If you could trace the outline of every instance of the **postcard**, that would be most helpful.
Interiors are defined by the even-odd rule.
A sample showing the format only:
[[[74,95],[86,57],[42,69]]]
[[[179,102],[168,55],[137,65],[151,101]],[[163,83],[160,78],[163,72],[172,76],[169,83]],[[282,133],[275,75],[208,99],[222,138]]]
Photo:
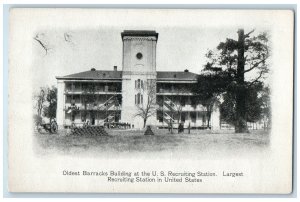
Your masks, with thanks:
[[[11,8],[9,22],[9,89],[8,106],[9,192],[20,192],[109,193],[173,193],[288,194],[292,192],[293,121],[294,18],[293,10],[172,9],[131,9]]]

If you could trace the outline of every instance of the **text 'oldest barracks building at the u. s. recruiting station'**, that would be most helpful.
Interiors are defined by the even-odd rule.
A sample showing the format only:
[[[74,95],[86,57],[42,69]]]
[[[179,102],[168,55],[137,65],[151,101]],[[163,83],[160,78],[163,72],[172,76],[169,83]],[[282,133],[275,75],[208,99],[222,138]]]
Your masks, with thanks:
[[[149,104],[149,97],[155,97],[155,103],[151,103],[155,109],[155,113],[151,114],[147,121],[147,125],[154,125],[160,127],[166,127],[172,122],[174,127],[178,127],[178,122],[183,124],[184,127],[199,128],[207,128],[207,116],[206,109],[195,101],[191,88],[197,81],[197,74],[185,70],[181,71],[156,71],[156,49],[158,38],[158,33],[154,31],[125,30],[121,35],[123,43],[123,52],[122,71],[118,71],[117,66],[112,67],[112,71],[91,69],[92,70],[61,77],[56,77],[58,85],[57,108],[57,122],[60,127],[68,127],[74,124],[80,126],[87,121],[92,125],[104,125],[104,123],[125,123],[129,124],[135,128],[143,128],[143,117],[137,115],[141,109],[147,109],[146,105]],[[220,128],[220,116],[219,109],[215,108],[211,114],[210,127],[214,129]]]

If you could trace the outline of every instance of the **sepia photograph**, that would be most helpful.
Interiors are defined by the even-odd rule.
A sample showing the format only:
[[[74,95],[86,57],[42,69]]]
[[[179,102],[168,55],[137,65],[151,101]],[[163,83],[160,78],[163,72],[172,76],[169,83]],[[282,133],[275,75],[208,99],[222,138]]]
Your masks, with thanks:
[[[9,90],[9,188],[11,192],[63,192],[124,193],[256,193],[287,194],[292,191],[293,84],[293,12],[289,10],[263,10],[139,9],[16,9],[10,9]]]

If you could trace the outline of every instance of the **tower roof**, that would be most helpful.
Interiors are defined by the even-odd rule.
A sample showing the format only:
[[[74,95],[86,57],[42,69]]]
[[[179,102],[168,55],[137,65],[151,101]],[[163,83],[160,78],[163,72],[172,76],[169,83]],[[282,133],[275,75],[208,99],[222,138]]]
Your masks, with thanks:
[[[153,36],[157,38],[158,38],[158,33],[156,31],[152,30],[124,30],[121,34],[122,40],[124,36],[134,36],[138,37],[149,36]]]

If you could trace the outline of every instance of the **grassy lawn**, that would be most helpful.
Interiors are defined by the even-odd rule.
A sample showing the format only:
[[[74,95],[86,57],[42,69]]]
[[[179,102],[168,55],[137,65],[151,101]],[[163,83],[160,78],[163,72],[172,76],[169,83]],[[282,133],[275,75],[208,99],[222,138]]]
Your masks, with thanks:
[[[144,130],[112,130],[107,130],[110,136],[80,136],[66,135],[66,131],[60,131],[59,134],[49,134],[45,132],[43,134],[35,133],[35,148],[37,155],[53,155],[62,154],[66,155],[87,156],[92,157],[96,156],[100,158],[139,157],[144,158],[146,153],[147,158],[157,158],[157,154],[161,158],[204,158],[208,157],[221,158],[225,156],[246,155],[246,156],[259,155],[264,151],[267,151],[269,144],[269,136],[268,132],[260,130],[250,131],[250,133],[240,134],[235,134],[234,131],[226,130],[219,131],[201,130],[191,130],[191,134],[187,134],[187,130],[182,134],[178,134],[176,129],[172,135],[168,130],[153,130],[155,136],[144,136]]]

